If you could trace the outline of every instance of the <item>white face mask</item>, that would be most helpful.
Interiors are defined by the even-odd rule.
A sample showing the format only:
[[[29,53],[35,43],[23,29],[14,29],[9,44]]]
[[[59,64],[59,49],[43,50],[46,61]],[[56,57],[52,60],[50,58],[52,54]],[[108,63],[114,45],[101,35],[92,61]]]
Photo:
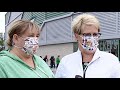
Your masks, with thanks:
[[[97,49],[98,43],[98,37],[92,37],[94,36],[87,37],[83,36],[82,39],[83,43],[82,41],[82,46],[85,50],[90,51],[95,51]]]
[[[25,39],[25,43],[23,47],[23,49],[27,54],[31,54],[32,56],[35,52],[36,53],[37,50],[39,46],[38,45],[38,38],[32,37],[27,37],[29,38]]]
[[[21,48],[22,51],[24,51],[27,55],[31,55],[35,54],[39,46],[38,45],[38,38],[34,37],[28,37],[24,39],[25,38],[23,38],[25,42],[24,46],[22,48],[21,47],[15,46],[16,47]]]

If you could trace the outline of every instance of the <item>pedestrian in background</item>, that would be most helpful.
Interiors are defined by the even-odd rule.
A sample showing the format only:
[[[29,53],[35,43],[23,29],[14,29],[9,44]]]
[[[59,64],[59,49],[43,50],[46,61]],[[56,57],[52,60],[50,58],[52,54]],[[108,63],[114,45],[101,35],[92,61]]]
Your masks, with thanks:
[[[41,56],[40,56],[41,58],[43,57]]]
[[[48,59],[46,54],[43,60],[46,62],[48,62]]]
[[[51,56],[50,61],[51,68],[55,68],[55,60],[54,56]]]
[[[56,65],[57,63],[56,68],[57,68],[60,62],[60,55],[58,55],[56,59]]]

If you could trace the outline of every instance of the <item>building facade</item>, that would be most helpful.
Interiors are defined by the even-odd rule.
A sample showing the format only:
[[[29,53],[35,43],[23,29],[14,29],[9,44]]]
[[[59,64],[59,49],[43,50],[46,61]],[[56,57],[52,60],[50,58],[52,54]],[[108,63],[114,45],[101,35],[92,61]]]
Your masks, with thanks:
[[[5,38],[9,37],[7,35],[7,33],[9,28],[12,22],[22,19],[25,20],[30,20],[35,22],[39,25],[41,26],[42,31],[40,35],[39,42],[40,47],[37,53],[36,54],[43,57],[47,54],[49,59],[51,55],[57,57],[57,55],[58,55],[62,56],[59,58],[61,58],[66,55],[72,53],[76,51],[78,46],[71,28],[71,23],[74,18],[78,15],[82,13],[83,12],[75,12],[77,13],[71,12],[7,12],[6,15],[6,19],[5,24],[6,22],[5,31]],[[101,26],[101,31],[102,35],[99,42],[99,49],[101,50],[115,54],[119,59],[120,57],[120,49],[119,51],[120,45],[120,12],[86,12],[94,15],[99,19]]]

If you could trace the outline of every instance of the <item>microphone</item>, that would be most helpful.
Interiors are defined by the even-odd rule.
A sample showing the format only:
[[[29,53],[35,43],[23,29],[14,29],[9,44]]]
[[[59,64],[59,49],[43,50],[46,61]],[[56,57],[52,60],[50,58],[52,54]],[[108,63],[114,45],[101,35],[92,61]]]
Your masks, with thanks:
[[[75,78],[81,78],[83,77],[79,75],[75,75]]]

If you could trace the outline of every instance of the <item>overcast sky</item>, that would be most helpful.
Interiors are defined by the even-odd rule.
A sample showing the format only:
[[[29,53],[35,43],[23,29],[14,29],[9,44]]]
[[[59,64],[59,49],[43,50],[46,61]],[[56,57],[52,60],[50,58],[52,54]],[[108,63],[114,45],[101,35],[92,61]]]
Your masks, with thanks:
[[[0,34],[1,32],[4,33],[5,31],[5,16],[6,12],[0,12]]]

